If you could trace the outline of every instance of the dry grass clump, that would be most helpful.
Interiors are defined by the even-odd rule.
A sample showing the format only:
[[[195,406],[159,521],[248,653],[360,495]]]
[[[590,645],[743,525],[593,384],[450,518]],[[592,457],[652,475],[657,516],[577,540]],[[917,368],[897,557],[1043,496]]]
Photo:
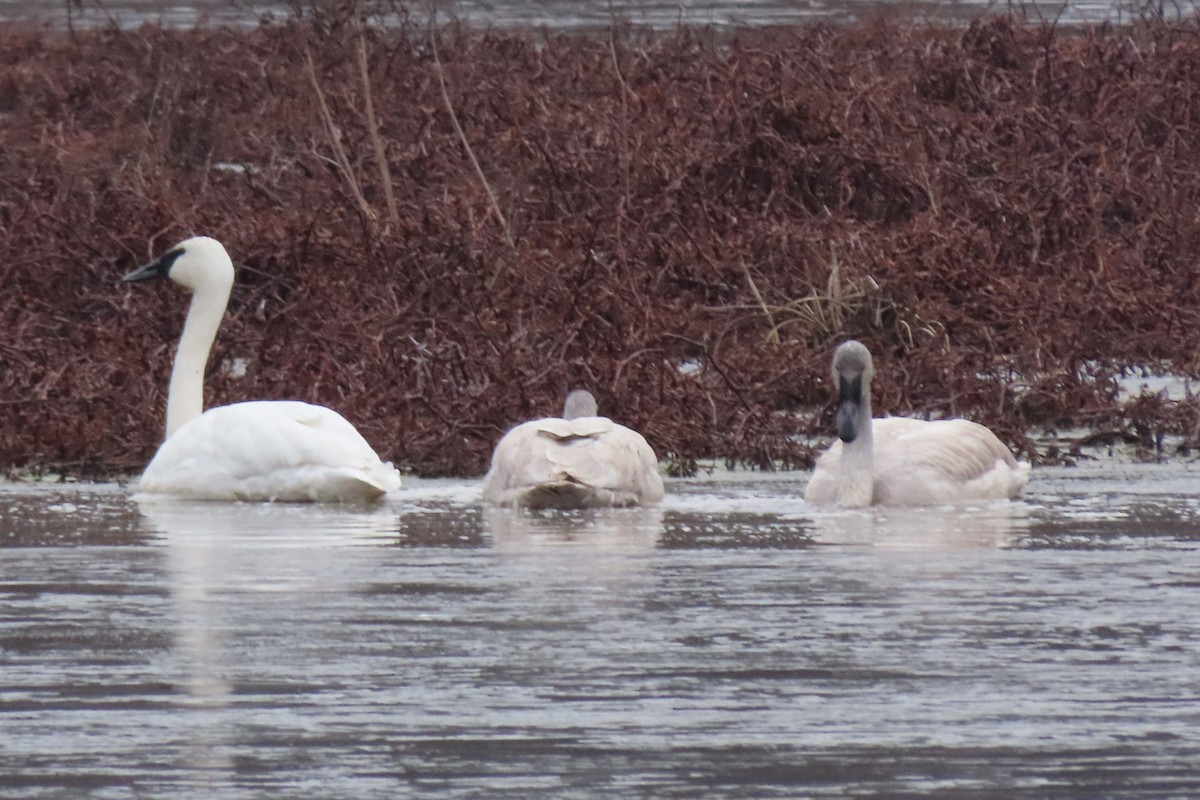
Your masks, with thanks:
[[[881,412],[969,416],[994,426],[1018,449],[1031,453],[1029,429],[1092,424],[1196,439],[1195,402],[1119,404],[1112,377],[1131,364],[1197,375],[1200,332],[1200,35],[1193,23],[1065,32],[1000,16],[960,29],[871,25],[745,31],[724,39],[704,30],[517,35],[400,23],[381,28],[349,6],[248,30],[92,30],[67,35],[0,29],[0,442],[0,465],[96,473],[138,469],[159,441],[166,379],[185,300],[171,289],[119,286],[119,274],[184,236],[203,232],[223,240],[242,270],[208,375],[208,402],[291,397],[333,405],[355,423],[384,456],[426,474],[480,473],[495,439],[515,421],[556,410],[569,386],[592,387],[607,413],[638,428],[680,469],[711,455],[754,466],[808,464],[812,452],[802,439],[828,430],[827,358],[838,339],[860,337],[877,353]]]

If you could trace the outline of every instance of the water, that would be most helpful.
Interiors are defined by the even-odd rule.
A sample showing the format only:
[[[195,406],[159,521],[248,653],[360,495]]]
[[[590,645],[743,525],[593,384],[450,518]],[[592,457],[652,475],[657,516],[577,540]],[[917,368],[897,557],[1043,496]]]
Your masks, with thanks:
[[[1123,467],[1037,471],[1025,501],[918,512],[815,512],[799,500],[804,475],[727,475],[672,482],[662,508],[650,510],[534,515],[483,509],[475,481],[410,481],[396,503],[368,511],[321,507],[133,503],[118,486],[3,486],[0,497],[0,796],[7,798],[257,797],[640,798],[703,797],[1051,798],[1193,798],[1200,790],[1200,494],[1190,467]]]
[[[965,22],[985,13],[1006,11],[1008,4],[994,0],[711,0],[617,0],[602,3],[585,0],[458,0],[434,3],[442,19],[454,17],[476,25],[508,30],[545,26],[551,28],[607,28],[615,18],[658,28],[670,28],[679,24],[706,26],[783,25],[817,21],[843,23],[881,14],[909,18]],[[0,19],[66,25],[69,11],[74,24],[92,25],[115,21],[127,27],[149,21],[185,27],[201,20],[210,24],[253,25],[264,13],[284,18],[290,4],[257,0],[193,0],[181,3],[164,0],[73,0],[0,0]],[[1031,19],[1043,18],[1073,24],[1130,21],[1146,10],[1152,15],[1192,16],[1198,7],[1196,0],[1061,0],[1030,0],[1013,4],[1024,8]],[[425,15],[428,4],[407,4],[414,14]]]

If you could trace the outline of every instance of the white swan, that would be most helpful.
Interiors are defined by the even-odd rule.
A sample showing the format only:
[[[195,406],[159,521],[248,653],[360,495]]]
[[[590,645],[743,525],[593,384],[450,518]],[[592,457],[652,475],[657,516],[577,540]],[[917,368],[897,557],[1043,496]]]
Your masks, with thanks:
[[[838,440],[819,458],[805,493],[806,502],[856,507],[872,504],[918,506],[1017,497],[1027,483],[1030,465],[1017,462],[1012,453],[987,427],[963,419],[928,421],[906,418],[871,418],[870,386],[873,375],[872,357],[866,347],[857,341],[847,341],[837,348],[833,360],[833,378],[839,394],[837,420]]]
[[[505,434],[495,448],[490,469],[484,480],[483,497],[488,503],[536,508],[576,508],[651,505],[663,498],[664,487],[654,452],[642,435],[607,418],[598,416],[595,398],[585,390],[574,390],[567,397],[562,418],[545,418],[522,423]]]
[[[124,276],[126,282],[166,277],[190,290],[193,295],[173,367],[167,402],[166,438],[142,476],[138,488],[141,494],[207,500],[357,502],[374,500],[400,487],[400,476],[390,463],[384,463],[348,420],[328,408],[295,401],[243,402],[203,411],[203,376],[209,353],[227,305],[234,278],[234,267],[224,247],[213,238],[195,237],[184,241],[153,262]]]

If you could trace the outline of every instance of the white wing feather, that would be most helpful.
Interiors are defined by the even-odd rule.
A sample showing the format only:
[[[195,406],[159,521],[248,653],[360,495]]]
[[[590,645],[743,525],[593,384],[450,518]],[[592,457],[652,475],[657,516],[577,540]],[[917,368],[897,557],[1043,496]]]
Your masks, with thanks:
[[[1029,465],[1017,462],[1009,449],[985,426],[965,420],[926,421],[908,418],[890,417],[872,420],[874,440],[873,503],[888,505],[933,505],[1017,497],[1028,481]],[[835,442],[818,461],[805,498],[812,502],[836,502],[840,479],[842,442]]]
[[[570,420],[550,418],[526,422],[510,430],[497,445],[483,488],[484,499],[495,504],[540,507],[578,507],[646,505],[655,503],[662,498],[664,490],[655,455],[649,445],[639,433],[603,417],[585,417]]]
[[[400,487],[400,476],[390,463],[384,463],[348,420],[328,408],[294,401],[257,401],[216,407],[189,421],[163,444],[143,475],[138,490],[147,494],[166,494],[189,499],[222,500],[329,501],[370,501]]]

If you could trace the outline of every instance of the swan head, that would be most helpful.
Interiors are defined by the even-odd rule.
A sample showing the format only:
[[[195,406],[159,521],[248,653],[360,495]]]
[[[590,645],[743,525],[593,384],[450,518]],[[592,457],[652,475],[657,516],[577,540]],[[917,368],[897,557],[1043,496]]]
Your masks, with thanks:
[[[873,376],[873,363],[869,350],[858,341],[851,340],[840,345],[835,352],[832,365],[834,383],[838,391],[839,403],[837,414],[837,431],[840,440],[847,444],[852,443],[862,432],[864,414],[869,420],[870,408],[870,383]]]
[[[235,272],[231,259],[221,243],[207,236],[197,236],[185,240],[166,252],[157,259],[125,275],[122,280],[126,282],[142,281],[165,277],[195,292],[211,287],[220,287],[227,291],[233,284]]]
[[[569,393],[564,404],[563,418],[569,420],[584,417],[592,417],[597,416],[598,412],[597,402],[592,394],[586,390],[576,389]]]

